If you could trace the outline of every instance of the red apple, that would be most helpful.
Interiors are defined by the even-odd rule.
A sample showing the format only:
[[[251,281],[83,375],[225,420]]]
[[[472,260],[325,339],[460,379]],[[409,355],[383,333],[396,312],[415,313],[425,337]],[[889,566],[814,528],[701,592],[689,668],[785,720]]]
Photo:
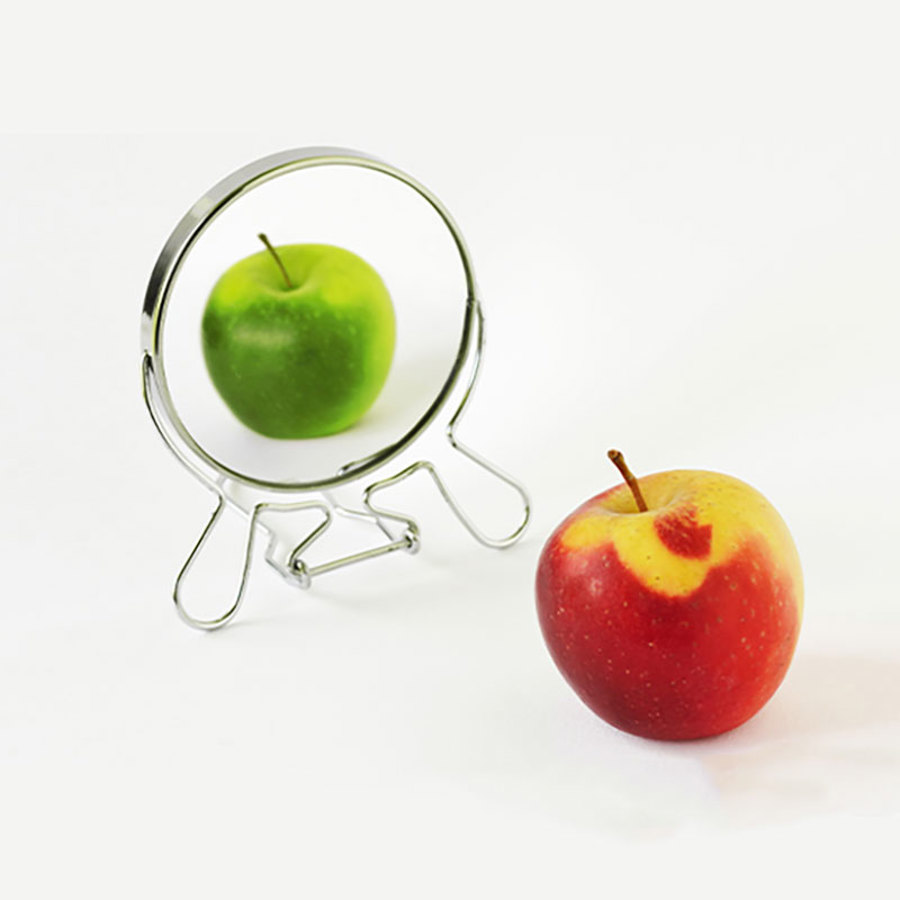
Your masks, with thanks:
[[[574,690],[595,713],[619,729],[648,738],[683,741],[720,734],[745,722],[768,701],[786,674],[796,644],[802,612],[802,577],[795,545],[781,517],[761,494],[736,478],[705,471],[667,471],[634,480],[617,451],[609,452],[627,480],[581,505],[554,531],[541,553],[536,580],[537,606],[541,630],[555,663]]]

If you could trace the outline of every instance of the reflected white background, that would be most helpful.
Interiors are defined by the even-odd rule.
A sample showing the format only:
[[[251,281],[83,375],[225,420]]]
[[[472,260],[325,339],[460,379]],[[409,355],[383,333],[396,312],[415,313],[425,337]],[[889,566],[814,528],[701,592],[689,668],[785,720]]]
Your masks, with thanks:
[[[5,129],[32,134],[0,138],[0,334],[4,597],[0,604],[0,782],[3,896],[61,897],[86,884],[94,896],[543,897],[891,896],[900,814],[897,396],[900,319],[900,124],[896,116],[896,11],[888,3],[556,3],[552,9],[465,4],[426,8],[389,2],[243,11],[231,19],[183,4],[109,15],[87,8],[17,10],[23,24],[1,61]],[[429,185],[457,218],[473,252],[489,328],[482,379],[460,435],[527,483],[535,502],[529,536],[508,552],[485,551],[460,530],[426,481],[407,482],[390,501],[421,519],[423,550],[325,576],[309,593],[297,593],[257,559],[243,616],[223,633],[205,636],[182,627],[170,605],[171,580],[210,510],[211,498],[165,451],[140,402],[138,318],[149,271],[174,223],[208,186],[249,160],[291,146],[328,143],[359,148],[389,160]],[[575,505],[615,482],[604,451],[618,444],[638,473],[690,466],[725,471],[756,485],[783,514],[797,541],[807,580],[806,621],[785,685],[756,718],[728,736],[698,744],[656,745],[612,731],[585,708],[556,673],[537,632],[531,579],[544,537]],[[449,480],[485,517],[503,505],[463,462],[444,460]],[[413,259],[388,279],[430,279],[430,266]],[[438,459],[440,440],[415,448]],[[222,584],[233,583],[222,546]]]

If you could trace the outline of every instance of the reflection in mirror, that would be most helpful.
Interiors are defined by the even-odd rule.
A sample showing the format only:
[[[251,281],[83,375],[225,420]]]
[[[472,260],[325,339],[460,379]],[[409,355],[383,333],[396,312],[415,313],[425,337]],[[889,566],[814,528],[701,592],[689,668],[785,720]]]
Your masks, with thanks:
[[[292,172],[256,187],[216,218],[188,254],[168,303],[164,335],[167,378],[174,406],[200,447],[227,466],[257,479],[292,483],[322,480],[398,441],[422,418],[449,378],[461,344],[467,299],[464,273],[450,232],[422,197],[389,176],[356,167],[326,166]]]

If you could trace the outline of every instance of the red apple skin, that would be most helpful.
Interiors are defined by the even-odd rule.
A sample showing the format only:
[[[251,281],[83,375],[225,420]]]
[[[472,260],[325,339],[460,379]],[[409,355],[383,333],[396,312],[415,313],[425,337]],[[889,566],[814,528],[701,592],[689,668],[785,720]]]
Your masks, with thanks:
[[[787,528],[765,499],[742,481],[713,473],[668,471],[639,480],[651,510],[639,514],[624,485],[606,491],[579,507],[552,533],[541,554],[536,577],[537,608],[542,633],[556,666],[583,701],[601,718],[620,729],[642,737],[666,740],[691,740],[720,734],[743,724],[767,702],[785,677],[796,645],[802,609],[802,583],[798,558]],[[690,589],[668,590],[667,580],[682,564],[698,584]],[[637,537],[617,532],[632,529],[638,516],[653,520]],[[727,535],[727,546],[714,549],[718,527]],[[615,540],[625,549],[638,573],[623,562]],[[580,527],[587,535],[573,541],[567,537]],[[678,497],[679,481],[691,482]],[[662,499],[654,510],[653,497]]]

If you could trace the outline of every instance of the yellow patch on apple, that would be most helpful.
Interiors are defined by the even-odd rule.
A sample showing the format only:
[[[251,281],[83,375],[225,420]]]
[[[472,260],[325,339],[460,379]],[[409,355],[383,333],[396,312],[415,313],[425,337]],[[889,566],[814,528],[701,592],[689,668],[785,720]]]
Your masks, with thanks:
[[[628,485],[622,484],[590,500],[581,507],[561,535],[562,548],[574,552],[595,549],[605,543],[612,543],[621,562],[647,588],[674,598],[690,596],[704,582],[710,569],[726,562],[751,538],[763,538],[770,547],[779,549],[773,556],[786,564],[792,584],[802,585],[800,562],[786,525],[772,505],[756,490],[738,479],[722,474],[696,470],[675,470],[642,477],[639,481],[649,510],[640,513]],[[708,552],[694,558],[674,551],[661,535],[658,519],[669,515],[685,519],[686,527],[709,535]],[[802,613],[802,593],[798,598],[798,612]]]

